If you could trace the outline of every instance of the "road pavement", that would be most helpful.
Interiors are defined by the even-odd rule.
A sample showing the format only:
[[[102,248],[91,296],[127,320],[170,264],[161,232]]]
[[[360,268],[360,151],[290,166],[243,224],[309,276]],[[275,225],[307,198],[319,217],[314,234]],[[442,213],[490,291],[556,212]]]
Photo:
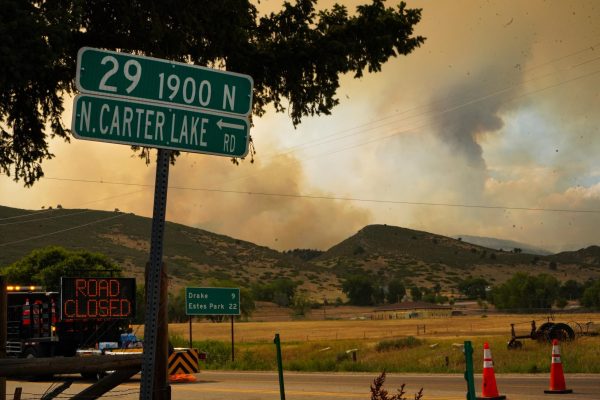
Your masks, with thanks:
[[[276,372],[235,372],[203,371],[195,375],[197,379],[196,383],[172,384],[172,399],[233,400],[275,400],[280,399],[278,376]],[[370,399],[370,385],[378,374],[372,373],[300,373],[284,372],[285,396],[287,400],[344,399]],[[549,383],[549,377],[545,374],[504,374],[496,375],[499,391],[509,399],[522,400],[538,400],[558,397],[562,400],[600,400],[600,375],[592,374],[580,374],[566,375],[567,387],[574,390],[574,394],[556,395],[543,394]],[[388,374],[384,387],[392,395],[404,382],[407,399],[413,399],[416,392],[423,387],[423,400],[465,400],[466,384],[461,374]],[[52,381],[37,382],[7,381],[8,400],[18,385],[23,388],[23,399],[38,399],[53,386],[57,386],[62,380],[56,379]],[[139,399],[139,376],[106,394],[108,399]],[[76,377],[70,377],[75,379],[72,386],[59,397],[77,393],[93,383]],[[476,376],[476,394],[481,395],[481,378]]]

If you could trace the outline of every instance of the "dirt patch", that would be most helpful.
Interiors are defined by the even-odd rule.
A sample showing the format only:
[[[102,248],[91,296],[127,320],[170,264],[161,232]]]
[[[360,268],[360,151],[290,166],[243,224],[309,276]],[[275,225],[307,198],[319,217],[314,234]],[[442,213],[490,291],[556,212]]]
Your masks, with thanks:
[[[140,251],[149,252],[150,248],[150,244],[149,241],[143,240],[138,238],[130,237],[124,234],[113,233],[109,234],[101,234],[97,236],[110,240],[114,244],[129,248]]]

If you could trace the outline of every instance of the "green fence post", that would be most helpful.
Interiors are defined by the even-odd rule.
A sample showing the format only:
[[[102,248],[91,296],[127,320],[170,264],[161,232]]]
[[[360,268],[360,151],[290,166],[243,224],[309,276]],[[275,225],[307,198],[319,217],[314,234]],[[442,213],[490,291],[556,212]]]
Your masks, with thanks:
[[[473,353],[473,349],[471,341],[464,341],[464,350],[466,365],[466,369],[464,377],[467,382],[467,389],[466,400],[476,400],[475,388],[474,381],[473,358],[472,357]]]
[[[276,346],[278,370],[279,376],[280,396],[281,400],[285,400],[285,393],[284,386],[283,371],[281,351],[280,338],[278,333],[276,334],[275,335],[274,342]]]

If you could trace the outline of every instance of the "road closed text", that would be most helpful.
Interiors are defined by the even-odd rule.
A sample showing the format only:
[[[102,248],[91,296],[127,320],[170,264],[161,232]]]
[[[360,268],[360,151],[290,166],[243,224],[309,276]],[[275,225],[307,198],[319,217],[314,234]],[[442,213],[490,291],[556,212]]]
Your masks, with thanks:
[[[63,319],[77,319],[130,318],[135,316],[135,281],[128,278],[62,278],[62,294],[61,307]]]

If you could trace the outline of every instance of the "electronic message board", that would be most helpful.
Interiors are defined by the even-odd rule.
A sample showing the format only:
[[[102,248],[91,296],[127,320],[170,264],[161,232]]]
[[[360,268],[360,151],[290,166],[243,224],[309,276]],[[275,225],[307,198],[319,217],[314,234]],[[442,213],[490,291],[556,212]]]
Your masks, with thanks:
[[[85,278],[61,277],[61,319],[116,319],[133,318],[135,314],[135,301],[136,295],[135,278],[86,277]]]

